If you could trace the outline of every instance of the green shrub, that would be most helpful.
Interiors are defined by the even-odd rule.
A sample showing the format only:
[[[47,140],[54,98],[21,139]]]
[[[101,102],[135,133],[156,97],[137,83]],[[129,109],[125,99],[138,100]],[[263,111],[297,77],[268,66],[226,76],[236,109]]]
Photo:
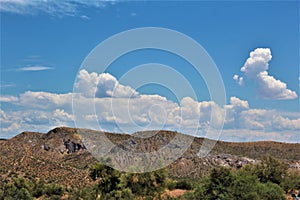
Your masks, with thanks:
[[[120,187],[123,188],[130,188],[133,194],[140,196],[153,196],[158,194],[162,192],[166,187],[166,179],[168,174],[166,170],[165,169],[161,169],[156,171],[143,173],[128,173],[122,174],[121,179]]]
[[[220,168],[216,168],[212,169],[212,170],[208,177],[202,180],[201,183],[195,192],[195,199],[200,199],[207,200],[216,199],[229,200],[233,199],[233,197],[231,191],[231,186],[233,182],[234,178],[233,174],[229,168],[222,167]]]
[[[283,180],[287,174],[288,166],[287,164],[283,162],[272,157],[266,157],[262,159],[261,163],[256,166],[256,168],[255,172],[258,177],[260,180],[260,181],[265,183],[270,182],[277,184],[280,184]]]
[[[97,180],[98,184],[96,190],[96,196],[99,190],[102,195],[104,195],[110,193],[110,192],[118,189],[118,186],[120,182],[120,172],[116,170],[111,167],[104,165],[100,163],[98,163],[90,167],[90,176],[93,180]]]
[[[236,171],[232,171],[227,168],[216,168],[211,171],[209,175],[201,181],[199,185],[196,189],[193,195],[189,194],[189,199],[214,200],[228,200],[232,199],[247,200],[285,200],[283,189],[277,184],[270,182],[261,182],[257,175],[254,173],[257,172],[248,169],[257,169],[252,167],[245,167],[247,168]],[[248,171],[244,169],[250,170]]]
[[[101,199],[108,200],[134,200],[135,198],[134,194],[132,192],[129,188],[123,188],[125,189],[116,190],[112,191],[109,193],[102,196]]]
[[[283,189],[278,185],[270,182],[266,182],[268,183],[259,183],[259,186],[258,191],[260,199],[269,200],[284,200],[286,199],[284,193]]]
[[[33,199],[33,198],[29,191],[31,186],[29,182],[26,179],[22,178],[16,178],[12,180],[14,181],[13,182],[5,184],[3,192],[3,196],[5,200],[18,199],[26,200],[30,200]]]
[[[40,180],[36,182],[35,182],[33,187],[32,192],[33,197],[36,197],[37,198],[43,195],[44,194],[44,190],[45,184],[44,180]]]
[[[63,194],[64,192],[64,190],[62,186],[58,184],[52,183],[51,184],[47,184],[45,188],[44,193],[48,196],[58,195],[59,196]]]
[[[167,180],[166,183],[166,188],[170,190],[171,190],[175,189],[177,184],[176,181],[171,180]]]
[[[300,172],[295,170],[288,172],[287,176],[283,179],[280,185],[284,190],[287,193],[291,193],[295,190],[300,190]]]
[[[192,189],[192,184],[187,180],[179,180],[176,184],[175,188],[179,189],[190,190]]]
[[[94,187],[84,187],[86,188],[78,189],[73,190],[75,191],[70,191],[68,200],[83,200],[81,199],[88,200],[93,200],[97,199],[96,192],[96,188]]]

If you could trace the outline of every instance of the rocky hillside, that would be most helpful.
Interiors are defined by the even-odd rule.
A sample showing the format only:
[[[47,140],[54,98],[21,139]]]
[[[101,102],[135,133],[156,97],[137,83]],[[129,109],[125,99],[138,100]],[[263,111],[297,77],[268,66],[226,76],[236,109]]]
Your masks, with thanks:
[[[115,165],[121,169],[125,166],[138,164],[143,157],[132,157],[132,153],[139,155],[139,153],[149,153],[151,159],[157,159],[158,161],[162,159],[169,159],[174,153],[182,151],[185,153],[168,166],[170,175],[176,177],[200,177],[205,174],[215,165],[229,166],[238,168],[249,163],[257,163],[262,156],[270,155],[279,159],[285,160],[289,163],[290,167],[300,170],[300,144],[290,144],[274,142],[263,142],[231,143],[218,141],[211,152],[206,157],[199,157],[198,154],[204,140],[203,138],[192,138],[175,132],[165,131],[161,131],[157,132],[151,131],[136,133],[132,135],[101,132],[84,129],[78,129],[61,127],[51,130],[47,134],[32,132],[24,132],[8,140],[0,140],[0,184],[16,176],[38,179],[42,178],[48,181],[60,183],[68,187],[80,187],[85,186],[91,183],[88,172],[89,166],[97,161],[96,156],[105,153],[112,158]],[[191,141],[191,145],[188,145],[188,149],[182,149],[182,141],[172,142],[177,140],[178,134],[180,139],[186,138],[186,141]],[[156,154],[161,148],[165,148],[164,152],[160,154]]]

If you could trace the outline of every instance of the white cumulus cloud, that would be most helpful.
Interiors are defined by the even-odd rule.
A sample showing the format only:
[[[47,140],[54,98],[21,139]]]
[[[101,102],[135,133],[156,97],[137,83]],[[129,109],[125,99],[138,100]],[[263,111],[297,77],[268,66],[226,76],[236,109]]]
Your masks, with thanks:
[[[118,98],[135,97],[139,94],[133,88],[119,84],[118,80],[113,76],[108,73],[106,73],[98,74],[94,72],[90,73],[83,69],[79,73],[76,84],[75,85],[75,92],[81,94],[86,97],[89,97],[94,98],[92,97],[101,98],[109,97]]]
[[[12,136],[20,132],[28,130],[33,131],[47,131],[51,128],[57,126],[75,126],[74,121],[76,119],[77,126],[85,128],[98,129],[100,124],[101,130],[111,131],[126,132],[130,133],[141,130],[158,129],[166,129],[180,131],[189,134],[195,134],[195,130],[199,131],[200,136],[205,136],[207,130],[210,126],[214,130],[222,125],[225,116],[224,136],[236,141],[261,139],[269,136],[269,140],[278,139],[285,141],[282,131],[289,135],[288,138],[297,138],[296,134],[300,128],[300,117],[299,113],[278,112],[274,110],[258,109],[251,108],[248,102],[237,97],[231,97],[229,104],[222,107],[212,101],[198,101],[189,97],[185,97],[181,99],[179,104],[171,101],[166,98],[159,95],[152,95],[138,94],[133,88],[120,84],[116,78],[109,74],[100,74],[93,72],[89,73],[83,69],[78,75],[76,89],[78,93],[69,93],[59,94],[47,92],[38,92],[28,91],[23,93],[18,96],[0,96],[1,100],[19,107],[19,111],[0,110],[1,128],[0,138]],[[76,110],[72,109],[72,102],[77,102]],[[240,136],[235,138],[233,134],[241,130]],[[95,96],[100,87],[102,91]],[[134,98],[130,98],[134,94]]]
[[[287,88],[287,84],[281,81],[276,79],[268,74],[269,64],[272,58],[271,51],[269,48],[258,48],[250,53],[250,57],[246,61],[244,65],[241,70],[248,79],[253,79],[257,84],[257,88],[258,94],[261,98],[268,99],[280,100],[289,99],[293,99],[297,98],[296,92],[291,90]],[[244,78],[237,75],[234,75],[233,79],[237,81],[239,85],[244,85]]]
[[[276,79],[272,76],[268,75],[268,72],[266,71],[262,71],[264,72],[260,72],[257,76],[257,82],[259,86],[258,91],[260,96],[267,99],[280,99],[278,100],[285,99],[293,99],[297,98],[297,96],[296,92],[289,89],[287,89],[287,84],[281,81]]]

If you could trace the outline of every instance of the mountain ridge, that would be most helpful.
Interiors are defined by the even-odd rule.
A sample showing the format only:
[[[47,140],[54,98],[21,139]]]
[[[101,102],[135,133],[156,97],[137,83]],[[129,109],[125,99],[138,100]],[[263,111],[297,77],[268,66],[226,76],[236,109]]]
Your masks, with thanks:
[[[179,133],[170,131],[149,131],[150,137],[138,137],[138,133],[133,135],[118,133],[112,133],[85,129],[81,129],[65,127],[58,127],[51,130],[47,134],[36,132],[23,132],[8,140],[0,140],[0,176],[3,181],[8,180],[14,177],[23,176],[29,177],[34,179],[41,178],[59,183],[68,187],[82,187],[90,184],[92,181],[89,177],[89,167],[98,161],[89,151],[88,145],[84,140],[84,135],[79,134],[79,132],[92,135],[94,134],[101,139],[106,138],[114,144],[114,147],[109,146],[110,153],[118,153],[113,155],[118,155],[119,151],[124,150],[138,153],[145,152],[154,152],[166,146]],[[193,138],[192,142],[185,152],[174,162],[167,166],[170,176],[181,178],[190,177],[195,179],[207,174],[212,167],[219,166],[227,166],[238,168],[246,164],[257,163],[263,157],[269,155],[284,160],[288,163],[290,168],[296,168],[300,170],[300,143],[286,143],[269,141],[251,142],[242,142],[242,143],[218,141],[210,153],[205,157],[198,157],[198,153],[205,138]],[[126,155],[121,157],[114,157],[116,164],[121,166],[132,162]],[[173,146],[168,154],[172,154],[172,150],[180,147]],[[147,135],[147,130],[141,134]]]

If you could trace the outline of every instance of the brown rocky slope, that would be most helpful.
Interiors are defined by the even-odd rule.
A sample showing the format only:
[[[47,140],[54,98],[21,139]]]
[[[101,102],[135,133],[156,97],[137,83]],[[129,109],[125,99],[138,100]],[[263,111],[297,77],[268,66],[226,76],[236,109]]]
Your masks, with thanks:
[[[88,150],[91,141],[84,140],[84,134],[94,135],[99,139],[107,138],[115,145],[106,147],[112,155],[122,155],[118,153],[123,150],[138,152],[154,152],[162,148],[178,135],[179,133],[168,131],[163,131],[155,132],[151,131],[133,134],[133,135],[102,132],[85,129],[80,129],[62,127],[51,130],[46,134],[32,132],[24,132],[8,140],[0,140],[0,184],[14,177],[21,176],[29,178],[39,179],[43,178],[47,181],[56,182],[64,185],[68,187],[80,187],[88,185],[91,181],[89,178],[89,166],[97,161]],[[291,144],[275,142],[252,142],[238,143],[218,141],[209,155],[200,158],[197,154],[203,143],[204,138],[192,138],[192,143],[182,156],[168,167],[170,175],[174,177],[189,177],[196,178],[206,174],[212,167],[220,165],[234,167],[238,168],[245,164],[258,162],[263,156],[270,155],[276,158],[284,160],[290,164],[290,168],[295,168],[300,170],[300,143]],[[113,157],[114,161],[116,165],[128,162],[129,157],[123,155]],[[169,154],[179,148],[181,147],[174,145],[170,147]],[[140,137],[147,134],[152,137]]]

